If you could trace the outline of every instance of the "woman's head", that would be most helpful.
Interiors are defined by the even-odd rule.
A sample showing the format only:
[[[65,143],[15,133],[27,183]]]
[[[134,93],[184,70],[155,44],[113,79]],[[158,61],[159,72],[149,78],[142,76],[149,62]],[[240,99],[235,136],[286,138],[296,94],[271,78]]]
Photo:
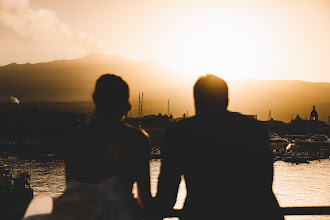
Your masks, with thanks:
[[[120,77],[113,74],[103,74],[96,82],[95,89],[93,94],[93,98],[96,108],[96,115],[98,116],[110,118],[121,118],[128,113],[131,108],[131,105],[129,101],[129,88],[127,83]]]

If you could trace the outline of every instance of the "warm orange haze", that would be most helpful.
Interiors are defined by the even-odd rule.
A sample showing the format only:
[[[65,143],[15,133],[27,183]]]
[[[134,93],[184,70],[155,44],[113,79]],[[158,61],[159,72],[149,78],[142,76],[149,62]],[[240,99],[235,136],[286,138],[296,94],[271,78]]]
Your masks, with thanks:
[[[13,62],[20,63],[33,63],[57,60],[78,58],[92,52],[103,52],[107,54],[124,56],[134,60],[150,60],[164,65],[178,72],[190,82],[194,81],[198,75],[210,72],[225,78],[241,78],[312,81],[317,82],[329,82],[330,39],[330,4],[328,0],[305,1],[293,0],[285,1],[279,0],[261,1],[228,0],[214,1],[153,1],[147,0],[137,1],[127,1],[87,0],[83,2],[76,0],[61,2],[49,0],[0,0],[0,47],[2,52],[0,56],[0,65],[6,65]]]
[[[13,220],[54,219],[139,219],[150,220],[170,219],[244,219],[291,220],[312,219],[329,220],[330,203],[330,0],[77,0],[0,0],[0,218]]]
[[[187,77],[182,77],[179,72],[174,71],[156,63],[143,61],[138,62],[119,56],[92,54],[85,57],[73,60],[65,60],[36,64],[11,64],[0,68],[0,102],[8,103],[10,95],[16,97],[23,103],[41,101],[61,102],[84,101],[90,100],[95,79],[99,77],[101,73],[109,72],[119,74],[129,82],[131,90],[132,110],[132,117],[138,117],[138,92],[144,92],[144,114],[168,114],[168,98],[170,102],[170,111],[174,117],[180,117],[184,114],[193,115],[195,111],[193,105],[193,95],[191,86],[194,82]],[[229,89],[229,110],[238,111],[246,114],[257,115],[259,120],[268,120],[269,110],[273,111],[271,116],[276,120],[289,121],[298,114],[305,119],[309,115],[313,105],[315,105],[319,114],[319,119],[327,121],[330,110],[330,83],[321,83],[300,81],[236,79],[228,79]]]
[[[100,74],[110,72],[121,75],[130,82],[133,102],[137,103],[138,92],[145,92],[145,114],[167,113],[167,100],[170,99],[172,115],[178,117],[187,112],[194,114],[191,86],[198,77],[206,73],[213,73],[227,80],[230,86],[230,109],[248,114],[257,114],[259,119],[266,120],[271,109],[273,118],[286,121],[299,114],[305,119],[315,104],[322,120],[327,120],[330,107],[329,87],[330,75],[330,5],[329,1],[234,1],[137,1],[82,1],[70,0],[64,4],[56,1],[44,0],[0,0],[0,45],[2,52],[0,56],[0,66],[1,90],[0,101],[5,102],[13,95],[23,102],[38,101],[62,101],[89,100],[93,83]],[[261,80],[299,80],[323,83],[314,83],[294,81],[259,81]],[[42,64],[7,65],[14,62],[19,64],[51,62]],[[85,58],[81,58],[91,53],[104,53],[109,55],[91,55]],[[133,107],[132,114],[136,113]]]
[[[40,101],[89,101],[94,81],[103,73],[110,72],[123,76],[131,85],[133,102],[137,103],[138,92],[145,92],[145,114],[167,113],[167,102],[170,98],[171,112],[175,117],[180,117],[183,113],[194,114],[191,86],[198,77],[206,73],[212,73],[226,79],[230,86],[230,98],[229,109],[247,114],[258,115],[258,119],[267,120],[271,109],[273,119],[289,121],[298,114],[304,118],[308,116],[313,105],[317,107],[321,120],[328,120],[330,109],[329,85],[330,79],[330,4],[328,0],[306,1],[215,1],[131,1],[83,1],[71,0],[64,3],[47,0],[0,0],[0,44],[2,52],[0,56],[0,80],[1,88],[0,101],[6,103],[11,95],[23,102]],[[137,113],[137,109],[133,105],[132,113],[134,117]]]

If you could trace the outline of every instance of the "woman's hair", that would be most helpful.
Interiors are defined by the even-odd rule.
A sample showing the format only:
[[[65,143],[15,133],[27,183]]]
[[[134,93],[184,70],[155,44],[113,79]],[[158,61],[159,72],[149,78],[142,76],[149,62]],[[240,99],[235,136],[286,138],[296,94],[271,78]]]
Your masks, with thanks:
[[[103,74],[96,82],[95,89],[93,95],[93,100],[95,104],[96,110],[96,114],[106,116],[106,115],[110,116],[112,115],[116,116],[120,116],[126,115],[131,108],[131,105],[129,101],[129,88],[127,83],[120,77],[113,74]]]

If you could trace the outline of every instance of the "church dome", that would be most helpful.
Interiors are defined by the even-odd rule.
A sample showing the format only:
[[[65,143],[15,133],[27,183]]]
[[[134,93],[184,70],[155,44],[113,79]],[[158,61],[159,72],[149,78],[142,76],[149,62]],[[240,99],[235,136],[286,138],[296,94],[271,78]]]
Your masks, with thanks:
[[[310,114],[310,120],[313,121],[318,121],[318,114],[315,108],[315,106],[313,106],[313,109]]]

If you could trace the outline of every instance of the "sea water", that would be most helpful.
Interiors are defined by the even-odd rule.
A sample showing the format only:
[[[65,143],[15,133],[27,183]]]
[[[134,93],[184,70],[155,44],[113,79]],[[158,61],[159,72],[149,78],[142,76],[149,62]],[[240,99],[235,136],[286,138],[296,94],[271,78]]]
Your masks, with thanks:
[[[280,206],[286,207],[293,206],[330,206],[330,159],[325,159],[301,164],[294,164],[280,161],[274,162],[274,177],[273,190],[279,202]],[[0,160],[4,160],[6,164],[12,165],[13,171],[18,170],[26,170],[31,172],[31,185],[34,190],[34,195],[44,192],[49,192],[52,196],[56,197],[61,195],[65,189],[65,173],[64,160],[54,155],[44,155],[46,156],[24,157],[14,157],[0,158]],[[151,187],[151,192],[154,197],[157,191],[157,182],[162,160],[155,159],[150,161]],[[178,209],[182,208],[186,194],[184,178],[180,184],[177,202],[174,208]],[[330,220],[330,216],[286,216],[285,220]]]

